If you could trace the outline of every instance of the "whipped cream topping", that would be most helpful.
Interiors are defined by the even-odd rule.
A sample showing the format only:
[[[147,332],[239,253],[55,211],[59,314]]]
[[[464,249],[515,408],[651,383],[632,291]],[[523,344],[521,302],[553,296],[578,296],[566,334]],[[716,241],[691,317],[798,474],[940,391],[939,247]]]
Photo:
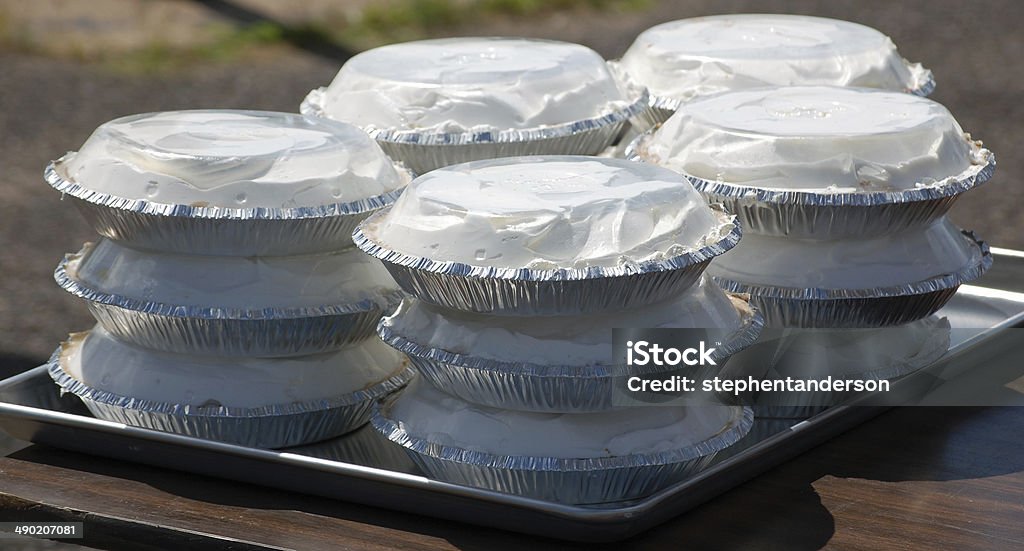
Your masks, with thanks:
[[[746,234],[736,247],[715,259],[707,269],[707,274],[746,284],[794,288],[859,289],[903,285],[962,271],[978,262],[980,253],[976,245],[962,234],[950,221],[943,217],[926,228],[913,228],[885,236],[865,239],[828,241],[798,239],[787,237]]]
[[[335,398],[364,389],[399,373],[406,360],[396,351],[376,339],[328,353],[284,358],[230,358],[166,353],[154,351],[121,342],[97,325],[90,332],[73,334],[62,345],[60,360],[62,369],[69,375],[91,388],[131,398],[192,406],[219,406],[245,408],[302,403]]]
[[[87,243],[79,253],[69,254],[66,269],[71,278],[94,290],[140,300],[173,305],[253,309],[310,307],[356,303],[365,300],[385,302],[382,295],[395,293],[398,287],[382,264],[353,248],[335,253],[269,257],[223,257],[145,252],[129,248],[110,240],[102,239],[97,244]]]
[[[978,144],[972,143],[946,108],[936,102],[908,94],[865,89],[804,86],[742,90],[693,101],[682,106],[641,148],[641,154],[653,163],[702,178],[766,189],[842,192],[898,191],[936,184],[962,173],[973,165],[987,162]]]
[[[480,161],[446,167],[418,177],[388,211],[363,226],[367,236],[388,248],[409,255],[489,267],[547,269],[618,265],[677,256],[717,241],[733,227],[716,216],[690,184],[668,169],[623,160],[591,157],[539,156]]]
[[[88,189],[122,198],[168,204],[233,208],[279,208],[316,206],[357,201],[399,189],[407,183],[407,176],[398,172],[376,143],[356,127],[337,122],[286,113],[224,110],[197,110],[150,113],[119,118],[99,126],[77,153],[70,153],[55,163],[59,175]]]
[[[714,436],[731,427],[742,415],[742,408],[737,406],[711,405],[684,407],[634,407],[605,412],[565,414],[524,412],[497,409],[474,405],[440,392],[421,380],[416,380],[384,411],[385,416],[393,420],[410,435],[435,443],[486,453],[515,456],[550,457],[563,459],[613,457],[637,454],[649,454],[689,447]]]
[[[451,132],[537,128],[597,117],[624,108],[629,102],[597,53],[583,46],[561,42],[515,38],[452,38],[394,44],[369,50],[349,59],[329,86],[323,90],[320,106],[325,116],[369,129],[406,129]]]
[[[789,15],[746,14],[692,18],[657,25],[640,34],[621,59],[621,67],[631,79],[647,87],[653,95],[685,101],[723,91],[766,86],[821,85],[851,86],[903,91],[919,88],[931,75],[918,64],[911,65],[899,55],[892,40],[876,30],[856,23],[816,17]]]
[[[613,328],[701,328],[725,336],[738,330],[744,322],[739,307],[715,283],[705,279],[677,298],[653,305],[606,314],[591,314],[586,316],[529,318],[483,315],[442,309],[412,298],[405,298],[398,310],[384,320],[396,333],[418,344],[468,356],[506,362],[570,366],[610,365],[613,361],[612,332]]]
[[[785,376],[809,378],[850,375],[881,371],[895,371],[906,373],[929,365],[947,352],[950,341],[950,324],[947,318],[934,316],[896,327],[832,330],[802,330],[793,332],[786,349],[776,366],[778,373]]]

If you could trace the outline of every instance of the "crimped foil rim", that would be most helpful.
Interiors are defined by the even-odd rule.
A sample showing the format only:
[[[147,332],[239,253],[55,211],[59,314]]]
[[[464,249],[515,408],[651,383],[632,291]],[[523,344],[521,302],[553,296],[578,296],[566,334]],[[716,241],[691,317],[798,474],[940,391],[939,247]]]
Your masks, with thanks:
[[[237,418],[249,418],[294,415],[340,408],[378,399],[402,387],[416,375],[411,366],[406,366],[397,373],[379,382],[362,389],[337,397],[306,402],[296,402],[248,408],[221,406],[207,408],[150,400],[132,398],[88,386],[65,372],[59,363],[63,346],[56,349],[46,365],[48,373],[57,385],[65,392],[69,392],[81,398],[112,406],[166,415],[186,415],[208,417]]]
[[[980,239],[971,231],[961,230],[961,233],[978,247],[980,258],[958,272],[942,275],[916,282],[900,285],[858,289],[797,288],[747,284],[712,275],[712,279],[726,291],[733,293],[748,293],[756,297],[774,299],[815,300],[869,299],[918,295],[954,288],[964,283],[978,278],[991,267],[993,260],[988,244]]]
[[[79,183],[66,179],[57,172],[55,164],[58,160],[50,163],[43,172],[47,183],[57,191],[83,201],[104,207],[150,215],[185,218],[239,220],[295,220],[357,215],[381,209],[393,203],[401,194],[405,186],[376,196],[349,202],[315,206],[278,208],[265,207],[239,208],[162,203],[136,199],[129,199],[92,190]],[[406,184],[415,176],[400,163],[393,161],[395,167]]]
[[[504,143],[537,141],[569,136],[625,121],[647,109],[648,99],[647,90],[643,87],[637,97],[630,99],[625,107],[595,117],[546,126],[521,129],[494,129],[479,131],[453,132],[422,131],[413,129],[381,128],[363,128],[374,140],[387,142],[428,146],[443,146],[485,143]],[[300,105],[300,114],[322,118],[332,118],[325,114],[321,105],[325,88],[321,87],[311,91]]]
[[[985,164],[973,164],[960,173],[928,186],[897,191],[849,192],[835,192],[792,190],[772,190],[739,184],[708,180],[682,172],[677,171],[701,193],[705,195],[735,199],[751,199],[759,203],[785,204],[842,207],[861,207],[930,201],[961,194],[983,184],[992,177],[996,164],[995,153],[981,147],[976,154],[985,159]],[[625,157],[629,160],[639,162],[651,162],[641,154],[641,144],[652,136],[657,127],[653,127],[635,138],[626,148]]]
[[[390,406],[391,400],[374,402],[370,422],[375,428],[391,441],[419,454],[438,459],[471,464],[479,467],[512,470],[549,471],[564,472],[597,471],[637,467],[657,466],[685,462],[710,455],[728,447],[741,439],[752,428],[754,413],[750,407],[743,406],[741,415],[732,417],[731,423],[714,435],[691,446],[649,454],[634,454],[611,457],[585,458],[564,458],[504,455],[478,451],[432,442],[409,434],[399,424],[384,415],[384,409]],[[738,408],[742,406],[716,406]]]
[[[381,261],[417,270],[461,277],[529,281],[573,281],[626,276],[646,273],[684,269],[709,260],[728,251],[738,243],[742,233],[735,216],[727,213],[721,205],[710,205],[720,219],[719,230],[731,223],[732,227],[729,233],[716,242],[678,256],[661,260],[649,260],[625,266],[573,268],[559,268],[551,270],[541,270],[526,268],[507,268],[478,266],[452,261],[437,261],[424,257],[412,256],[389,249],[371,239],[364,233],[363,228],[388,212],[385,208],[360,223],[353,234],[353,242],[359,249]],[[715,231],[708,231],[704,236],[713,235]]]
[[[678,366],[636,366],[597,364],[576,366],[540,364],[529,362],[511,362],[477,357],[465,354],[451,352],[441,348],[427,346],[413,341],[399,334],[382,318],[377,327],[378,336],[388,345],[405,354],[467,369],[532,377],[580,379],[584,378],[593,379],[664,372],[675,370]],[[733,354],[751,345],[759,336],[764,326],[763,316],[749,303],[750,314],[745,316],[742,325],[730,334],[727,341],[718,346],[713,357],[716,362],[728,359]]]
[[[679,109],[684,102],[681,100],[664,96],[658,96],[651,94],[649,97],[649,106],[654,109],[670,111],[674,112]]]
[[[918,81],[916,88],[907,89],[907,92],[916,96],[925,97],[929,96],[936,89],[936,81],[933,72],[919,63],[910,63],[904,60],[910,71]],[[920,79],[923,75],[924,79]]]
[[[384,310],[396,306],[404,295],[399,289],[381,295],[381,301],[368,298],[352,303],[285,308],[273,307],[249,309],[245,308],[186,305],[178,305],[149,301],[101,291],[91,288],[86,284],[71,277],[67,270],[69,260],[66,256],[54,270],[54,280],[63,290],[79,298],[92,302],[155,315],[179,318],[231,320],[260,320],[295,319],[360,313],[375,310]]]

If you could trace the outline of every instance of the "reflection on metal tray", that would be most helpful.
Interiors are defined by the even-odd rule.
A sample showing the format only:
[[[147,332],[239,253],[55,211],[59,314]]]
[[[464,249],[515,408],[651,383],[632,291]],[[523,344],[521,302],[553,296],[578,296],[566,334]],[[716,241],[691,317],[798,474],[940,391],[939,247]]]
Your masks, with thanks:
[[[367,428],[325,443],[284,450],[253,449],[121,425],[93,419],[74,396],[62,396],[41,367],[0,382],[0,427],[16,438],[81,452],[315,494],[375,506],[572,540],[605,541],[625,538],[670,519],[882,412],[885,408],[851,404],[835,406],[804,421],[758,420],[751,436],[702,473],[641,500],[597,506],[574,506],[547,502],[440,482],[424,477],[396,447]],[[927,387],[941,392],[945,382],[961,380],[988,368],[985,359],[1021,344],[1004,329],[1024,323],[1024,253],[994,249],[995,266],[976,286],[965,286],[939,314],[948,317],[952,328],[949,351],[939,362],[895,383],[893,389],[908,388],[916,394],[924,380]]]

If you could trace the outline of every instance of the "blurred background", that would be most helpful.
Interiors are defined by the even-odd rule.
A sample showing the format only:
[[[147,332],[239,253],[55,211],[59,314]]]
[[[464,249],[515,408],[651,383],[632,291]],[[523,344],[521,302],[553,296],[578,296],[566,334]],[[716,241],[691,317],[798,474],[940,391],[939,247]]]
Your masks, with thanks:
[[[1024,157],[1016,149],[1024,140],[1024,1],[965,2],[957,0],[867,1],[777,1],[695,0],[680,2],[653,0],[318,0],[282,2],[271,0],[0,0],[0,247],[0,377],[41,364],[68,332],[87,329],[92,323],[84,305],[55,286],[51,273],[64,252],[77,251],[85,241],[97,239],[73,208],[43,182],[41,172],[49,161],[78,148],[98,124],[131,113],[188,108],[245,108],[295,111],[308,90],[329,83],[342,63],[355,52],[381,44],[436,36],[521,35],[579,42],[612,59],[621,55],[639,32],[659,22],[719,13],[768,12],[807,14],[851,20],[877,28],[892,37],[904,56],[933,70],[939,84],[932,98],[946,105],[966,129],[997,153],[998,166],[994,180],[960,200],[952,216],[959,225],[976,230],[994,246],[1024,248],[1023,189]]]

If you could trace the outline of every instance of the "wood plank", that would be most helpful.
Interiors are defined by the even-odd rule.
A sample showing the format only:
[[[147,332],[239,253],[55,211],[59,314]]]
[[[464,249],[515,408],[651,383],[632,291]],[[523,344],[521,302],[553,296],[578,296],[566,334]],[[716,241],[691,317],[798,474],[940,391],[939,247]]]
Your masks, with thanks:
[[[892,411],[725,494],[686,515],[627,542],[605,546],[577,546],[585,549],[744,548],[773,549],[928,549],[1024,549],[1024,446],[1018,437],[1024,424],[1024,408],[905,408]],[[391,549],[464,550],[487,549],[565,549],[566,543],[324,499],[35,446],[0,459],[0,514],[3,518],[79,520],[86,523],[87,544],[112,549],[339,549],[378,550]]]

